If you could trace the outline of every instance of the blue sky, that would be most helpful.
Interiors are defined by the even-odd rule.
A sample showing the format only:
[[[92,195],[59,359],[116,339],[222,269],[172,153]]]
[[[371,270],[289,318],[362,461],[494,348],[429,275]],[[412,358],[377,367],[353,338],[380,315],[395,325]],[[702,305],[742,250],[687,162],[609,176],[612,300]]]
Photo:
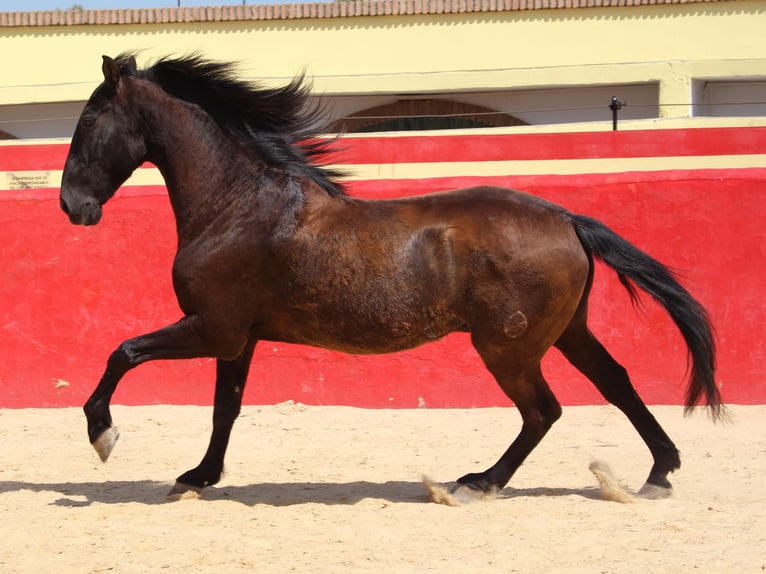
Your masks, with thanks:
[[[0,0],[0,11],[31,11],[46,10],[67,9],[76,4],[82,5],[86,9],[140,8],[169,7],[178,7],[178,0]],[[180,0],[181,7],[202,6],[232,5],[241,4],[243,0]],[[246,0],[246,4],[258,4],[297,3],[306,0]]]

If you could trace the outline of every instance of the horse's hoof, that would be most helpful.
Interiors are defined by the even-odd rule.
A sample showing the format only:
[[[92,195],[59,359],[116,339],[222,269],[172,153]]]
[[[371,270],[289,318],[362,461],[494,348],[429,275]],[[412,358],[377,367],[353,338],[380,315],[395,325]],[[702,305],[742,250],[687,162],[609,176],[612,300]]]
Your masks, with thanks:
[[[670,486],[665,487],[646,482],[638,492],[637,495],[642,498],[657,500],[667,498],[672,495],[672,487]]]
[[[110,455],[119,437],[119,433],[117,429],[113,427],[108,427],[92,444],[102,462],[106,462]]]
[[[494,496],[500,489],[497,485],[488,478],[488,472],[483,473],[470,473],[458,479],[457,484],[453,487],[453,491],[462,488],[469,490],[475,491],[483,496]]]
[[[167,498],[170,501],[177,501],[183,499],[197,499],[201,498],[202,487],[195,486],[178,482],[177,481],[168,493]]]
[[[423,475],[423,483],[429,493],[429,497],[432,502],[449,506],[461,506],[490,498],[494,498],[499,490],[491,489],[485,492],[460,483],[455,483],[451,485],[437,483]]]

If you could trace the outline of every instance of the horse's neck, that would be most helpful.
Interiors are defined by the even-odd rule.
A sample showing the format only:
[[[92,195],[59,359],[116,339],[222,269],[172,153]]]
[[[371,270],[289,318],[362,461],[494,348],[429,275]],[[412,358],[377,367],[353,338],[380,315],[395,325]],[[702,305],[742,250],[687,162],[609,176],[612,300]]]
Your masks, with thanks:
[[[207,219],[215,216],[210,212],[218,206],[225,208],[227,192],[232,190],[234,179],[238,170],[232,168],[240,160],[241,152],[203,112],[188,104],[167,96],[161,105],[154,105],[143,114],[147,123],[148,155],[147,159],[158,167],[165,181],[180,232],[186,225],[198,220],[202,212]]]

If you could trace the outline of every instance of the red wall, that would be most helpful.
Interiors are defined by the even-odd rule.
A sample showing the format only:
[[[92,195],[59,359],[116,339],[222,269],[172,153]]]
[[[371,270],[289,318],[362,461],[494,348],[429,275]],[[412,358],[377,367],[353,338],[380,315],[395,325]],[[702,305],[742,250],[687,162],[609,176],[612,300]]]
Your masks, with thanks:
[[[766,334],[766,234],[763,223],[766,212],[766,168],[743,168],[735,157],[766,153],[766,128],[742,128],[554,134],[347,139],[339,163],[358,164],[510,160],[614,158],[636,157],[735,156],[730,168],[596,174],[355,181],[349,187],[352,194],[372,198],[394,197],[483,183],[516,187],[547,198],[572,210],[597,217],[653,256],[680,270],[690,291],[709,309],[716,327],[719,350],[719,381],[726,401],[752,404],[766,401],[763,371]],[[122,340],[162,326],[179,318],[169,276],[176,238],[169,203],[162,187],[123,188],[105,207],[103,221],[94,228],[73,227],[58,207],[58,189],[0,191],[0,263],[4,277],[0,286],[0,407],[69,406],[82,404],[96,384],[109,354]],[[357,357],[279,343],[262,342],[257,350],[245,402],[274,403],[290,399],[309,404],[342,404],[366,407],[465,407],[509,404],[480,364],[465,335],[459,334],[409,352],[377,357]],[[592,297],[591,327],[630,373],[640,394],[649,403],[682,404],[686,358],[681,338],[663,311],[648,299],[637,313],[611,271],[599,267]],[[147,363],[127,375],[114,397],[121,404],[210,404],[213,392],[213,360]],[[544,365],[547,377],[563,405],[604,403],[593,387],[552,350]],[[61,170],[67,145],[0,146],[0,171]]]

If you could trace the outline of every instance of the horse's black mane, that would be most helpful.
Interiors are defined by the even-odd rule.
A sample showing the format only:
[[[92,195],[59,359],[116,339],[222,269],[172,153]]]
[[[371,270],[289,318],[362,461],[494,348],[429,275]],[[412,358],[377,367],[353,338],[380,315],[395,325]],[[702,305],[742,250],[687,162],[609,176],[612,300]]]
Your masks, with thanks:
[[[179,58],[162,58],[146,69],[137,70],[129,64],[133,59],[133,54],[123,53],[115,59],[122,73],[144,78],[158,85],[171,95],[201,106],[225,132],[241,139],[254,148],[267,163],[307,175],[332,195],[344,195],[343,186],[333,179],[342,176],[342,172],[323,167],[321,160],[331,153],[334,139],[317,139],[326,123],[324,108],[309,105],[310,85],[302,74],[281,88],[266,88],[235,78],[235,64],[208,60],[196,54]]]

